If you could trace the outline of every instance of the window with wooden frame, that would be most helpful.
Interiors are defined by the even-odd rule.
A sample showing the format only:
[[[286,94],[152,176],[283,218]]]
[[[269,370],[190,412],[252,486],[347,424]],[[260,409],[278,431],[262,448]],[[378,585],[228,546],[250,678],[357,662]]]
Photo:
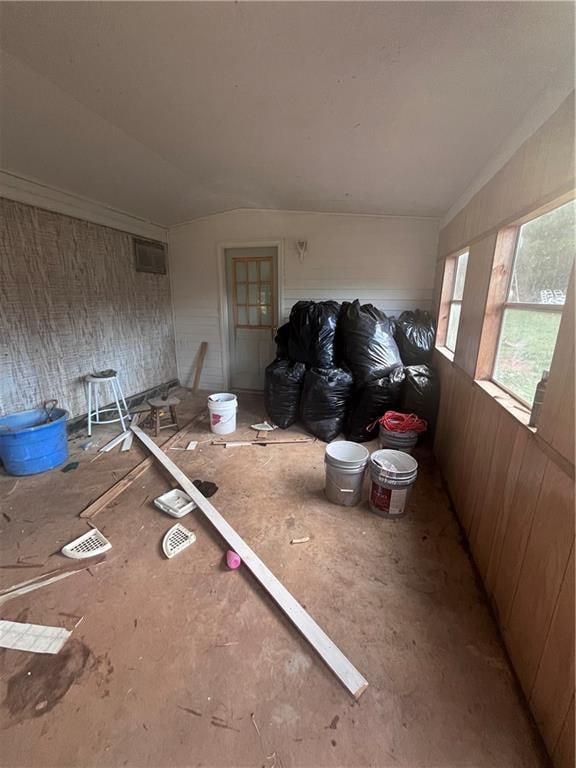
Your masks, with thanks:
[[[454,354],[458,333],[464,288],[469,252],[466,250],[447,258],[445,266],[443,287],[442,291],[441,310],[439,321],[439,342]]]
[[[567,289],[576,253],[575,228],[576,203],[572,201],[505,229],[499,232],[478,362],[477,378],[490,379],[516,399],[531,408],[537,384],[549,369],[555,346]]]
[[[232,257],[233,270],[235,327],[240,328],[272,328],[275,324],[274,264],[272,257]]]

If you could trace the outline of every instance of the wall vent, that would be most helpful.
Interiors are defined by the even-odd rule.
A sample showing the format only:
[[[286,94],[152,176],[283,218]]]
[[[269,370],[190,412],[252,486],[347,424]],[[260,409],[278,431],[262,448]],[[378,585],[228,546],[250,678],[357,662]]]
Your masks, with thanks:
[[[159,242],[137,238],[133,238],[134,256],[135,268],[137,272],[143,272],[166,275],[167,271],[166,262],[167,252],[167,248],[165,244]]]

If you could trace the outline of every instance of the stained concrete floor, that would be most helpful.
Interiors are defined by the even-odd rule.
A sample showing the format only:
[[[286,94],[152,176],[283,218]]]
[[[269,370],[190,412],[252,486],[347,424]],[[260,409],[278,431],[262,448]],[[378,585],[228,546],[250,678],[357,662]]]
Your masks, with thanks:
[[[170,562],[161,555],[160,540],[173,521],[153,507],[152,499],[170,487],[169,479],[154,466],[93,520],[114,545],[103,564],[4,604],[2,618],[70,627],[83,617],[64,649],[55,657],[0,649],[1,742],[2,766],[187,766],[279,768],[334,766],[358,767],[525,768],[547,765],[464,548],[433,460],[426,448],[417,452],[421,470],[404,519],[390,522],[372,514],[365,505],[349,509],[332,505],[323,497],[323,444],[227,448],[211,445],[207,424],[201,423],[181,441],[202,440],[195,452],[169,451],[170,457],[193,479],[211,480],[220,487],[212,501],[371,683],[356,703],[245,570],[229,571],[223,566],[224,544],[197,512],[181,521],[197,533],[197,542]],[[110,452],[93,461],[97,449],[80,450],[84,435],[71,440],[71,460],[81,461],[78,469],[16,480],[0,473],[2,588],[70,563],[57,550],[88,529],[78,512],[146,455],[136,441],[129,453]],[[260,396],[242,395],[236,439],[249,433],[248,425],[265,417]],[[205,398],[182,392],[182,421],[199,412]],[[100,446],[117,431],[101,428]],[[310,536],[306,544],[290,545],[291,538]],[[13,568],[19,563],[40,563],[38,568]],[[157,442],[171,436],[166,429]]]

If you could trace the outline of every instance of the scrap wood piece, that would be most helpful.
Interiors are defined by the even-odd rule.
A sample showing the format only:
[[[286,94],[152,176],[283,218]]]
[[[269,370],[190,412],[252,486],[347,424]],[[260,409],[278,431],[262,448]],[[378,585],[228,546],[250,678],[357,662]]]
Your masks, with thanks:
[[[309,536],[305,536],[305,537],[291,539],[290,543],[293,545],[296,544],[306,543],[311,540]]]
[[[100,453],[105,453],[111,450],[117,445],[122,442],[127,438],[129,434],[128,429],[115,437],[101,448],[99,450]]]
[[[212,445],[238,446],[243,445],[262,445],[285,444],[290,444],[309,443],[316,442],[316,438],[312,437],[290,438],[276,438],[260,438],[241,440],[227,440],[223,438],[216,438],[211,441]]]
[[[15,650],[39,653],[54,654],[58,653],[72,633],[64,628],[3,620],[0,620],[0,647]]]
[[[240,556],[244,564],[251,572],[292,622],[356,699],[361,695],[368,686],[368,682],[285,587],[281,583],[211,503],[203,496],[189,479],[155,443],[138,426],[132,427],[135,434],[178,483],[183,490],[194,500],[198,508],[205,516],[231,548]]]
[[[208,347],[208,343],[206,341],[202,341],[200,345],[193,384],[192,389],[193,393],[196,393],[199,385],[203,367],[204,362]]]
[[[152,457],[147,457],[130,471],[122,478],[92,502],[78,515],[83,518],[92,518],[114,500],[149,468],[154,464]],[[164,442],[162,447],[166,449],[170,448],[177,440],[181,439],[185,432],[193,426],[204,415],[204,410],[198,414],[180,430],[173,435]]]
[[[73,575],[97,566],[106,561],[105,556],[100,556],[91,559],[90,563],[82,567],[55,569],[46,573],[37,576],[33,578],[4,589],[0,591],[0,605],[14,598],[56,582]]]
[[[121,452],[126,452],[131,448],[133,441],[134,433],[129,430],[127,436],[122,444],[121,448]],[[140,413],[136,413],[132,416],[131,423],[132,425],[136,425],[139,423],[139,419]]]

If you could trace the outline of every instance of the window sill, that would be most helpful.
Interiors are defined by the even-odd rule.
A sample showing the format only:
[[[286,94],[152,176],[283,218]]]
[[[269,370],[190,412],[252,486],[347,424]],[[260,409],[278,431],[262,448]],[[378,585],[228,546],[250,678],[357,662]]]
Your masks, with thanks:
[[[525,405],[522,404],[493,382],[486,380],[475,380],[475,384],[500,404],[506,410],[532,433],[536,434],[536,428],[529,427],[530,412]]]
[[[454,353],[446,347],[444,346],[436,346],[435,348],[437,352],[444,356],[445,358],[451,362],[454,362]]]

